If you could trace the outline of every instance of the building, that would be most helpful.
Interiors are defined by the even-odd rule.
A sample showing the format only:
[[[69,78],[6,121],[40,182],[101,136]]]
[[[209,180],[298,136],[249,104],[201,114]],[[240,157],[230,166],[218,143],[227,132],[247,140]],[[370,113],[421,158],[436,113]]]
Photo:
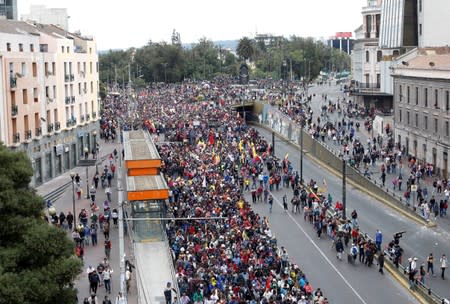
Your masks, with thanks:
[[[334,36],[327,40],[327,45],[333,48],[338,49],[350,55],[352,50],[353,50],[354,39],[352,39],[352,32],[337,32]]]
[[[44,24],[52,24],[57,26],[61,28],[66,31],[69,31],[68,22],[69,17],[66,8],[48,8],[43,5],[30,5],[30,14],[25,14],[21,16],[21,20],[26,21],[33,21],[37,23]]]
[[[17,0],[0,0],[0,19],[4,19],[17,20],[18,17]]]
[[[98,58],[96,44],[92,38],[70,33],[56,26],[29,23],[21,21],[0,20],[0,116],[0,140],[7,146],[27,153],[32,163],[34,172],[32,184],[37,185],[52,179],[76,166],[85,149],[91,151],[95,145],[99,106],[98,97]]]
[[[405,149],[407,154],[414,156],[419,160],[433,165],[438,175],[448,178],[448,157],[450,146],[450,47],[438,47],[436,48],[420,48],[402,57],[402,62],[393,68],[392,76],[394,80],[394,99],[395,111],[394,130],[397,142]]]
[[[418,36],[419,47],[432,47],[450,45],[450,34],[448,29],[450,28],[450,19],[447,17],[450,16],[450,1],[446,0],[417,0]]]
[[[380,63],[383,57],[382,51],[379,45],[381,18],[381,12],[382,0],[367,0],[367,6],[362,8],[363,24],[355,30],[355,39],[352,55],[352,71],[353,79],[351,87],[351,92],[354,97],[356,103],[368,109],[376,109],[383,112],[389,112],[392,107],[392,95],[380,91],[382,79],[381,81]]]

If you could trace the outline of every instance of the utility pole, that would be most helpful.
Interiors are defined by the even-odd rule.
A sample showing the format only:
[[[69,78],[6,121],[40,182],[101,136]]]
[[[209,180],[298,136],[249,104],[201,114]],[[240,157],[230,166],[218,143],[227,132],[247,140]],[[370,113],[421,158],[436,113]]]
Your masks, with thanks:
[[[292,63],[292,58],[289,58],[290,62],[290,81],[294,80],[293,79]]]
[[[272,131],[272,154],[274,157],[275,153],[275,133],[276,132]]]
[[[300,139],[300,183],[303,183],[303,130],[304,122],[302,118],[301,122]]]
[[[343,173],[342,180],[342,194],[343,212],[343,219],[346,220],[346,161],[344,158],[342,161],[342,175]]]

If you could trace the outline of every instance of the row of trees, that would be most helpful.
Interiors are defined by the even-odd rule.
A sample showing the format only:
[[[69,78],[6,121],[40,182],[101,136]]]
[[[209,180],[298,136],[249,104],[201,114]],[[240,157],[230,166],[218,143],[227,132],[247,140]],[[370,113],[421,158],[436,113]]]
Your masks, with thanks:
[[[110,51],[100,55],[100,80],[105,83],[126,83],[130,80],[137,84],[148,82],[179,82],[186,78],[195,79],[209,79],[221,75],[237,76],[240,64],[245,61],[251,65],[251,78],[261,78],[286,79],[290,78],[297,79],[313,79],[317,77],[320,71],[337,71],[348,70],[350,66],[350,59],[348,55],[311,38],[305,38],[293,36],[289,38],[280,37],[276,40],[268,43],[262,39],[252,39],[245,37],[240,39],[235,54],[231,51],[214,44],[211,40],[204,38],[197,43],[188,48],[182,46],[179,35],[175,30],[172,39],[172,43],[161,42],[157,43],[151,41],[146,45],[140,48],[131,48],[127,50]]]

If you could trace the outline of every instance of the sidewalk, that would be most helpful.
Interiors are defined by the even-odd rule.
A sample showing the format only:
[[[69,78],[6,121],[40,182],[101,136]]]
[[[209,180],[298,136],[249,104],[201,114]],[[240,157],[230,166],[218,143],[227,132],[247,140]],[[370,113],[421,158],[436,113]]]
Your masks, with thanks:
[[[84,298],[90,296],[88,278],[86,270],[90,265],[96,268],[105,256],[104,247],[104,237],[103,233],[99,228],[98,233],[98,246],[85,245],[83,271],[76,280],[75,285],[78,290],[78,303],[82,303]],[[118,233],[118,229],[113,226],[111,220],[110,238],[112,245],[109,262],[113,271],[111,281],[111,294],[109,295],[103,286],[98,288],[97,293],[98,302],[101,304],[107,294],[110,298],[112,303],[115,303],[115,299],[120,289],[119,238]],[[86,169],[83,167],[76,167],[71,171],[80,175],[83,192],[80,200],[76,199],[75,206],[77,222],[78,223],[78,215],[83,208],[89,211],[90,216],[90,199],[86,198]],[[38,195],[43,195],[47,194],[71,180],[70,172],[66,172],[60,176],[36,188]],[[105,159],[98,167],[100,174],[105,165],[109,165],[108,155],[116,148],[120,157],[122,149],[121,144],[116,141],[115,143],[108,143],[100,142],[100,148],[99,159]],[[58,215],[62,211],[67,215],[68,211],[72,212],[72,188],[70,185],[58,200],[52,202],[55,207]],[[106,199],[106,195],[100,183],[96,195],[96,203],[100,209],[96,214],[99,215],[103,210],[103,203]],[[112,201],[110,205],[111,210],[118,207],[117,188],[117,175],[112,181]],[[125,235],[125,252],[129,260],[134,264],[134,256],[132,250],[132,243],[129,238]],[[133,277],[128,300],[129,304],[137,303],[135,280]],[[88,168],[88,183],[91,184],[96,170],[94,166]],[[119,163],[117,160],[116,165],[116,176],[119,172]],[[71,238],[71,232],[67,231],[68,237]]]

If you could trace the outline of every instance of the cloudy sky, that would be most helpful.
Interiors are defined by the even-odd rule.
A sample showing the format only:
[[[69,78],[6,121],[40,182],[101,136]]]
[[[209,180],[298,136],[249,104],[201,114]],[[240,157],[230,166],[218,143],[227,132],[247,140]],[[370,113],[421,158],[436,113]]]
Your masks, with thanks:
[[[343,1],[333,0],[279,0],[275,1],[261,0],[228,0],[224,1],[208,0],[129,0],[123,1],[107,0],[18,0],[19,20],[21,15],[29,13],[30,5],[39,5],[43,4],[49,8],[67,8],[69,17],[69,31],[79,30],[85,35],[92,35],[96,39],[99,51],[119,48],[140,47],[151,41],[156,42],[169,41],[174,28],[179,32],[183,43],[196,42],[203,37],[213,40],[225,40],[238,39],[246,36],[253,37],[255,33],[268,33],[287,37],[291,35],[316,37],[316,38],[333,36],[335,32],[352,32],[362,23],[361,8],[367,4],[367,0],[347,0]]]

